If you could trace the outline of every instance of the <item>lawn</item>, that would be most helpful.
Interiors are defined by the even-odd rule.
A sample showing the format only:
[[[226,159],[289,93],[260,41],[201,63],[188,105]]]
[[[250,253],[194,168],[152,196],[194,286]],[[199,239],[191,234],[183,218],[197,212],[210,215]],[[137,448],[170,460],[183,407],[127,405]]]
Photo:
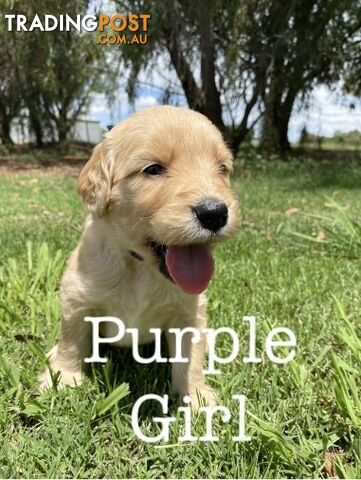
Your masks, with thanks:
[[[76,177],[60,174],[33,173],[2,174],[0,182],[0,477],[187,478],[268,478],[361,477],[361,405],[360,392],[361,342],[360,338],[361,230],[357,223],[361,210],[361,156],[355,152],[346,158],[331,153],[315,161],[305,155],[286,161],[274,159],[271,163],[253,151],[241,153],[235,172],[234,187],[239,197],[242,214],[242,226],[234,239],[219,247],[216,254],[216,274],[209,291],[209,323],[210,327],[231,326],[240,337],[240,354],[233,363],[221,366],[221,375],[208,377],[208,381],[219,393],[221,404],[229,406],[234,414],[229,425],[217,418],[215,429],[220,442],[177,442],[182,425],[182,417],[172,426],[169,444],[142,443],[133,433],[130,416],[135,399],[146,393],[166,394],[169,389],[169,369],[163,365],[131,365],[129,352],[114,352],[108,364],[94,368],[91,377],[79,388],[37,395],[35,379],[44,366],[44,353],[55,343],[59,322],[58,285],[68,253],[76,245],[84,218],[84,209],[75,191]],[[296,359],[285,365],[274,365],[263,353],[266,334],[275,326],[289,327],[297,337]],[[246,443],[231,442],[237,431],[237,414],[232,394],[247,395],[247,433],[253,439]],[[246,315],[257,316],[257,348],[263,362],[245,365],[241,360],[248,350],[248,328],[242,317]],[[141,427],[146,431],[158,431],[152,423],[153,411],[147,411],[141,417]],[[194,418],[194,432],[205,433],[202,415]],[[222,336],[218,352],[227,354],[227,339]],[[123,383],[129,384],[129,394],[124,387],[114,390]],[[112,403],[112,394],[120,400]]]

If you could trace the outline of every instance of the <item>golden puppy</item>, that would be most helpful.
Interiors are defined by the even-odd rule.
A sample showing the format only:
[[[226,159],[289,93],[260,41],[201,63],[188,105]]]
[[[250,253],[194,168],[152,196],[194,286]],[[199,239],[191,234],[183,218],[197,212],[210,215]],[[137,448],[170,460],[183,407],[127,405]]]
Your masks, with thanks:
[[[165,106],[142,111],[114,127],[97,147],[78,178],[78,190],[89,208],[89,214],[80,243],[71,256],[61,284],[62,323],[59,342],[49,353],[51,370],[60,372],[59,386],[80,384],[82,376],[84,358],[89,356],[91,348],[91,323],[83,321],[85,316],[117,316],[126,326],[138,328],[140,342],[145,343],[154,339],[148,328],[159,328],[165,331],[171,356],[175,348],[173,335],[167,334],[169,328],[206,328],[206,301],[203,292],[210,281],[214,268],[211,250],[214,243],[229,236],[237,227],[238,207],[230,188],[229,176],[232,166],[232,156],[216,127],[204,116],[191,110]],[[172,386],[181,396],[190,395],[196,407],[200,396],[209,403],[215,403],[215,394],[206,386],[201,364],[205,353],[205,338],[198,343],[191,343],[191,334],[183,336],[182,348],[189,362],[172,364]],[[47,371],[40,376],[41,389],[51,386],[51,373]],[[129,345],[130,340],[126,335],[120,345]],[[109,337],[111,327],[101,333]]]

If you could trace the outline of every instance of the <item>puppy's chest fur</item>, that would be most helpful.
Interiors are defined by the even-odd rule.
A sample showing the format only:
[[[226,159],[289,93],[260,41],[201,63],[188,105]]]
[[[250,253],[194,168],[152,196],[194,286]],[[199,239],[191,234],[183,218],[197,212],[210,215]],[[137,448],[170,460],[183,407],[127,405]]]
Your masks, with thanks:
[[[68,297],[69,290],[77,286],[76,296],[82,299],[83,305],[79,306],[91,316],[109,316],[121,319],[126,328],[138,328],[140,343],[147,343],[154,340],[154,335],[148,331],[151,327],[163,329],[188,324],[193,324],[197,314],[199,300],[197,296],[189,296],[184,294],[169,280],[162,277],[160,273],[149,267],[145,263],[134,258],[127,251],[117,252],[98,244],[95,249],[89,249],[89,245],[80,244],[72,256],[62,282],[63,297]],[[117,327],[112,323],[106,323],[100,333],[105,336],[114,336],[117,332]],[[127,333],[117,345],[122,346],[131,346],[131,335]]]
[[[169,293],[166,288],[147,271],[147,267],[143,265],[138,265],[133,273],[133,281],[127,282],[127,275],[121,278],[118,285],[109,292],[108,301],[100,306],[106,316],[115,316],[121,319],[127,328],[136,328],[139,333],[139,339],[140,343],[146,343],[154,340],[154,335],[149,332],[149,328],[157,328],[164,329],[177,322],[177,318],[181,316],[182,307],[174,296]],[[114,324],[106,324],[103,334],[106,336],[113,336],[116,332]],[[130,334],[126,334],[118,345],[123,346],[130,346],[131,342],[131,338]],[[188,314],[184,311],[184,317]],[[140,270],[144,270],[141,274],[140,275]]]

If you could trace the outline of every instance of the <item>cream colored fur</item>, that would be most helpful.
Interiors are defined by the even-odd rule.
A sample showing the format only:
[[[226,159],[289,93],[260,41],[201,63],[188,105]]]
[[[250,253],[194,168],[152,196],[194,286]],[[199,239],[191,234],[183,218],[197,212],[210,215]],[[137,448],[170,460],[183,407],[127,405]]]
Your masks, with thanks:
[[[207,324],[205,295],[188,295],[160,273],[158,260],[147,244],[149,239],[168,245],[185,245],[193,243],[212,243],[232,235],[237,225],[238,211],[236,202],[230,188],[229,176],[232,166],[232,156],[215,126],[204,116],[194,111],[172,107],[157,107],[140,112],[114,127],[95,149],[78,180],[78,191],[88,205],[89,213],[79,245],[71,255],[60,286],[62,321],[59,342],[49,353],[51,370],[60,372],[60,386],[80,384],[83,374],[83,359],[90,355],[91,341],[90,323],[84,322],[84,316],[116,316],[124,322],[126,327],[135,327],[139,329],[141,341],[145,343],[153,339],[148,330],[155,327],[167,330],[172,327],[182,328],[188,326],[203,328]],[[215,403],[215,393],[206,385],[202,370],[202,362],[205,352],[205,340],[197,344],[191,343],[191,335],[185,335],[183,349],[191,361],[187,364],[172,364],[172,386],[181,396],[192,395],[192,404],[197,407],[200,395],[209,403]],[[209,197],[221,199],[228,205],[229,221],[217,237],[199,226],[191,207]],[[167,174],[152,177],[141,172],[143,168],[158,162],[166,167]],[[47,369],[40,377],[40,388],[51,387],[51,375]],[[129,254],[133,250],[145,259],[141,262]],[[166,335],[171,355],[173,348],[171,335]],[[129,344],[127,337],[122,344]]]

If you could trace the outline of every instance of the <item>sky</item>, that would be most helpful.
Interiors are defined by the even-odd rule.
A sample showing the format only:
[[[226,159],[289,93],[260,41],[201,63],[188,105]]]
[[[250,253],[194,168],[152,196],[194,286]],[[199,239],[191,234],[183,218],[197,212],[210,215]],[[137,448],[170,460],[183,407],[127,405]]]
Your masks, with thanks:
[[[341,95],[340,90],[332,91],[325,86],[320,86],[315,88],[310,101],[310,107],[306,109],[295,106],[289,125],[289,138],[291,142],[297,141],[304,126],[312,133],[317,135],[329,137],[334,135],[337,131],[342,132],[347,132],[355,130],[361,131],[361,104],[360,99],[355,99],[351,96]],[[102,94],[94,98],[89,110],[89,116],[99,121],[104,129],[109,125],[113,125],[126,118],[136,111],[155,106],[160,103],[160,91],[154,88],[148,87],[138,88],[138,94],[133,107],[130,103],[125,92],[120,92],[116,100],[110,107]],[[355,102],[356,108],[351,109],[350,104]],[[183,104],[186,105],[184,100]]]

